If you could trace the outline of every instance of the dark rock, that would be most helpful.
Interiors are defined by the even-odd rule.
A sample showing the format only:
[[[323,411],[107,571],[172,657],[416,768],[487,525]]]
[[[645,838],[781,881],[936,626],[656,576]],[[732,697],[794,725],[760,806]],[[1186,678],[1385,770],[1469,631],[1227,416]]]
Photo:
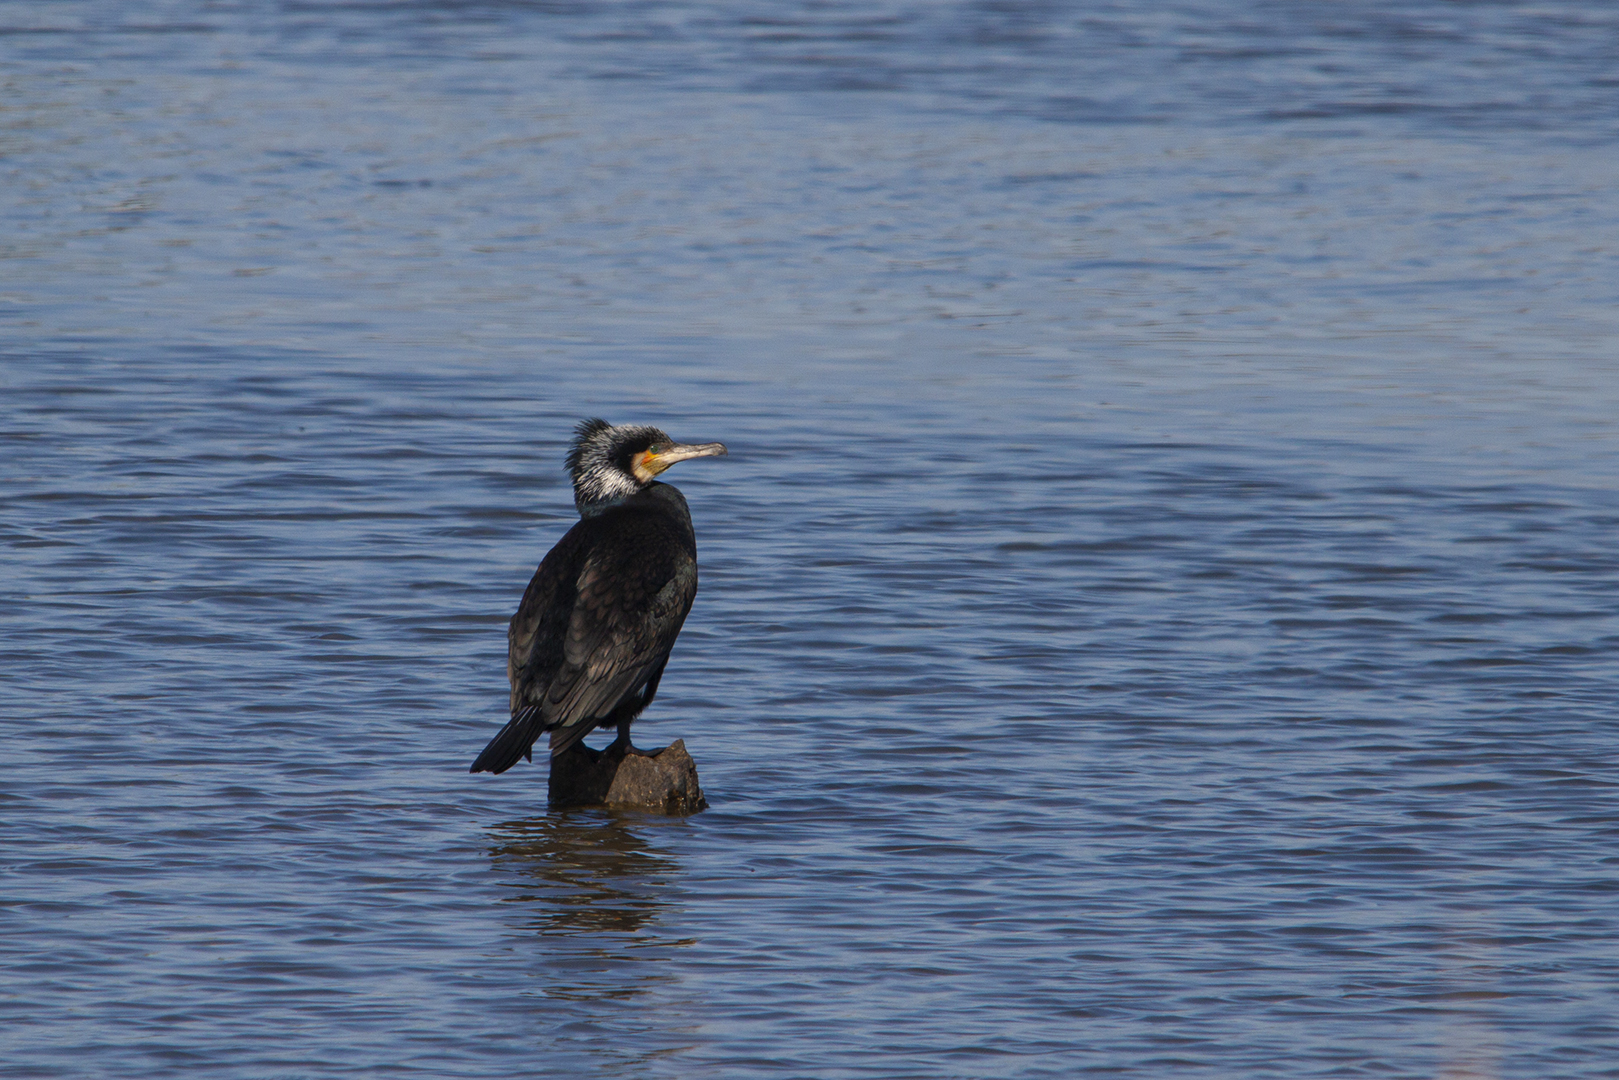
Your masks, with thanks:
[[[548,790],[549,804],[553,809],[599,805],[684,816],[706,808],[695,764],[680,739],[666,748],[643,755],[619,755],[592,749],[580,742],[551,761]]]

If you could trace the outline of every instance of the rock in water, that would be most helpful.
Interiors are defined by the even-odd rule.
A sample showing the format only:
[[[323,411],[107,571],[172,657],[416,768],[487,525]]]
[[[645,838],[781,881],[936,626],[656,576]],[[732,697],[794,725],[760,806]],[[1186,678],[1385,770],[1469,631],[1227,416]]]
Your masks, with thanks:
[[[649,756],[608,754],[578,743],[551,760],[548,790],[549,804],[554,809],[588,806],[605,806],[685,816],[706,808],[694,760],[686,750],[682,739]]]

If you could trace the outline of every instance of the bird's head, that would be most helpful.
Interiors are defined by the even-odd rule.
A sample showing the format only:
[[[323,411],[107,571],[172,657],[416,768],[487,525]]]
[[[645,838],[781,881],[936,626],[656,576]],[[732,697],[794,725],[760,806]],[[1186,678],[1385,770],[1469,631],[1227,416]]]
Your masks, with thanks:
[[[572,476],[576,504],[581,512],[634,494],[652,484],[657,476],[677,462],[691,458],[726,455],[727,449],[722,443],[680,444],[657,428],[636,425],[614,426],[598,417],[580,422],[566,459],[567,466]]]

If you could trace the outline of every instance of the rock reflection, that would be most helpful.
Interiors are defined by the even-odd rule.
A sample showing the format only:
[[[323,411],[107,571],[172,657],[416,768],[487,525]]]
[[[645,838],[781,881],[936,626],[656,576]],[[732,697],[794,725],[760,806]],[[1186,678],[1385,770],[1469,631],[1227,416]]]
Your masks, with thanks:
[[[690,943],[658,933],[658,920],[671,909],[670,891],[679,884],[680,864],[656,848],[658,820],[601,811],[581,811],[502,823],[489,828],[491,860],[506,894],[501,901],[517,916],[511,922],[517,933],[508,943],[530,968],[532,980],[523,992],[541,1002],[533,1017],[547,1032],[548,1052],[558,1059],[596,1067],[566,1070],[581,1075],[640,1075],[653,1060],[680,1053],[693,1043],[694,1026],[675,1019],[689,1012],[678,991],[676,966],[666,962],[678,948]]]
[[[496,867],[516,874],[507,884],[515,890],[505,901],[525,906],[529,913],[520,925],[546,935],[639,935],[667,905],[666,893],[679,867],[668,855],[654,851],[645,834],[656,826],[639,817],[622,817],[599,811],[547,816],[492,825],[490,855]]]

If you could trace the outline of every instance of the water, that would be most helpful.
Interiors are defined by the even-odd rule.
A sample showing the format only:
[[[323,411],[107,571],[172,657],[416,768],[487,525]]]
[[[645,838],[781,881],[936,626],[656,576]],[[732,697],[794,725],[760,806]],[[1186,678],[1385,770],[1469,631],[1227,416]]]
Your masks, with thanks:
[[[8,1076],[1196,1077],[1591,1077],[1619,1075],[1619,794],[1613,777],[1619,640],[1616,128],[1619,13],[1606,4],[699,4],[0,4],[0,595],[1,1048]],[[704,584],[638,743],[688,742],[713,808],[689,820],[543,809],[543,771],[466,775],[505,710],[504,626],[535,563],[573,518],[559,458],[572,423],[593,413],[729,443],[732,457],[675,469],[697,523]]]

